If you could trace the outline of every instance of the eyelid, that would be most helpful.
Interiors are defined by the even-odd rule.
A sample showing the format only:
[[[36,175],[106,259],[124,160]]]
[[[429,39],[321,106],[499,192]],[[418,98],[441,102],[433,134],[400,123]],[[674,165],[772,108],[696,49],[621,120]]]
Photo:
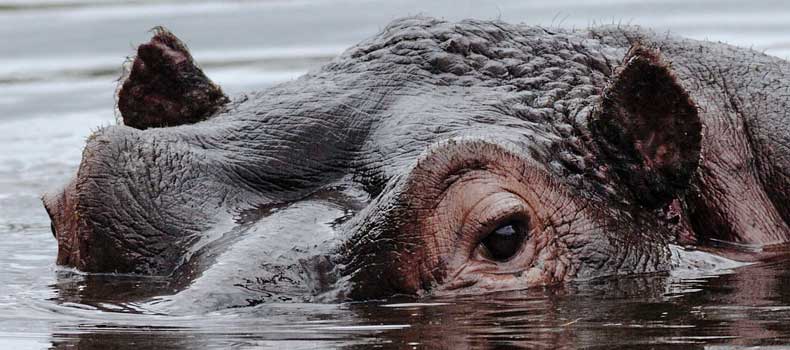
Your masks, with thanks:
[[[469,213],[465,219],[464,225],[464,231],[474,235],[471,240],[477,244],[499,226],[509,221],[521,221],[528,222],[531,210],[521,197],[509,192],[499,192],[488,196],[479,202]]]

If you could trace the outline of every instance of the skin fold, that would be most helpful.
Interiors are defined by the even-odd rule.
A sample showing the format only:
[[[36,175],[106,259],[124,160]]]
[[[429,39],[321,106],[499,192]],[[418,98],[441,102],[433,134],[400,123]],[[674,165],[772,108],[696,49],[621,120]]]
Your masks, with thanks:
[[[274,301],[329,301],[379,298],[391,295],[455,295],[521,289],[605,276],[665,272],[677,267],[670,245],[705,247],[724,244],[761,251],[790,239],[790,177],[789,64],[784,60],[724,44],[685,39],[634,27],[598,27],[574,31],[474,20],[450,22],[424,17],[398,19],[375,36],[351,48],[331,62],[295,80],[262,91],[229,97],[200,70],[182,42],[161,27],[138,51],[120,85],[117,102],[124,124],[100,129],[88,139],[78,173],[63,191],[43,197],[59,246],[57,263],[89,272],[168,276],[166,287],[145,297],[161,297],[156,305],[218,308]],[[760,255],[737,251],[739,258]]]

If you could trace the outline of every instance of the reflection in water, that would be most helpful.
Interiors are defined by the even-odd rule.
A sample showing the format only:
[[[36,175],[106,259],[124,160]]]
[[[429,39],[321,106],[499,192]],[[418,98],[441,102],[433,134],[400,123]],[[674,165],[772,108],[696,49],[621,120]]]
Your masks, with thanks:
[[[642,346],[685,349],[714,344],[747,345],[751,346],[787,344],[790,338],[790,293],[782,288],[790,278],[790,259],[743,267],[732,274],[689,279],[655,275],[595,280],[561,287],[451,298],[396,299],[367,303],[329,304],[269,303],[256,306],[182,316],[134,314],[143,310],[133,304],[119,309],[117,302],[140,294],[116,295],[113,304],[108,303],[108,295],[123,289],[106,287],[106,281],[62,275],[57,303],[73,303],[75,289],[82,298],[99,298],[88,303],[107,313],[85,310],[87,299],[78,299],[80,307],[73,305],[58,310],[70,318],[76,317],[82,320],[54,326],[52,339],[56,348],[135,348],[146,345],[170,349],[189,349],[208,346],[256,346],[277,344],[287,348],[337,347],[366,349],[373,345],[404,349],[421,348],[450,349],[485,348],[500,349],[541,348],[607,348]],[[120,279],[114,283],[140,286],[137,282]]]
[[[57,282],[50,287],[57,291],[57,296],[49,300],[61,305],[70,305],[82,307],[89,307],[104,311],[139,312],[140,310],[127,303],[152,297],[160,294],[167,293],[169,284],[169,278],[161,277],[150,277],[130,275],[104,274],[86,274],[68,269],[64,269],[56,272]]]

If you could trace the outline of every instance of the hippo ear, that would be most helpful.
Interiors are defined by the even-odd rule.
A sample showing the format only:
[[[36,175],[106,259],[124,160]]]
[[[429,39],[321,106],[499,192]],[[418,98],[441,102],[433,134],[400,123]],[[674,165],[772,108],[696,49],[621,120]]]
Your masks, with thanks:
[[[613,80],[604,91],[601,103],[591,126],[594,137],[599,144],[610,165],[627,185],[642,205],[652,208],[660,207],[679,195],[686,189],[699,163],[701,142],[701,124],[696,106],[672,73],[669,66],[662,61],[657,51],[637,45],[628,52],[621,66],[615,72]]]
[[[185,45],[175,36],[163,28],[159,27],[154,29],[154,37],[148,42],[138,47],[136,56],[122,79],[117,96],[117,106],[125,125],[140,129],[171,126],[194,123],[208,117],[229,101],[218,85],[212,82],[195,63]]]

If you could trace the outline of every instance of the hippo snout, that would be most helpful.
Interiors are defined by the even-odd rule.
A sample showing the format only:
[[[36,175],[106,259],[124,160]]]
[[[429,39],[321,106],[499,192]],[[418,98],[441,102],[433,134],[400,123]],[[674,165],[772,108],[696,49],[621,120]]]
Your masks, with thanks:
[[[72,179],[62,191],[46,193],[42,198],[45,209],[51,221],[51,227],[52,233],[58,241],[58,252],[57,263],[61,265],[82,266],[79,262],[78,251],[74,241],[79,230],[78,225],[77,215],[75,211],[76,179]]]

